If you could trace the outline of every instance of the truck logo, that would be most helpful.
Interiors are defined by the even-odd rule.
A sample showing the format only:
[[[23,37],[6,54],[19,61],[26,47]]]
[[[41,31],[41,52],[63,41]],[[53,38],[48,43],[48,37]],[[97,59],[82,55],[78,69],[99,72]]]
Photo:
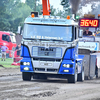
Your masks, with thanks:
[[[49,52],[44,52],[45,57],[46,56],[49,56]]]
[[[44,63],[44,65],[48,66],[48,63]]]

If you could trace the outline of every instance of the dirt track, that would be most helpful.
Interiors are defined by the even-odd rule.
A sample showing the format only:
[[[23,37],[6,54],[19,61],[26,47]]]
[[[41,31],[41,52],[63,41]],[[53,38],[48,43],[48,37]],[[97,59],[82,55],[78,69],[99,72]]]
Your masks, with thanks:
[[[100,79],[90,80],[86,80],[83,82],[78,82],[75,84],[71,84],[67,83],[67,80],[63,79],[57,79],[39,80],[33,80],[33,78],[30,82],[28,81],[23,81],[21,77],[21,71],[20,73],[19,68],[12,68],[8,69],[0,68],[0,100],[100,100]]]

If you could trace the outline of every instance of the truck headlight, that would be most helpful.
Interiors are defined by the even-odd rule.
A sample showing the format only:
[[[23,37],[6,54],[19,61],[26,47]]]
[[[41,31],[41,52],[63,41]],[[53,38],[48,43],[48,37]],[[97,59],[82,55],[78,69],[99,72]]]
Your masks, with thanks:
[[[26,71],[30,69],[28,67],[24,67],[24,71],[25,69]]]
[[[73,66],[69,64],[63,64],[63,67],[69,68]]]
[[[23,65],[28,65],[29,67],[30,63],[31,62],[23,62]]]

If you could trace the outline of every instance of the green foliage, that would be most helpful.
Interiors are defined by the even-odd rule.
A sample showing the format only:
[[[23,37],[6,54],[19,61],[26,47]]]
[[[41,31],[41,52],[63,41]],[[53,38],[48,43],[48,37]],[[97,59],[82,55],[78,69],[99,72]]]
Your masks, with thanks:
[[[69,0],[61,0],[61,4],[63,7],[65,11],[64,15],[65,14],[64,18],[66,15],[71,15],[71,10]]]
[[[13,27],[14,25],[13,31],[16,31],[18,26],[22,23],[23,23],[26,17],[30,15],[30,13],[32,10],[30,7],[23,3],[21,3],[17,5],[17,10],[15,6],[14,11],[12,11],[13,18],[12,19],[12,26],[10,27]]]
[[[50,7],[51,11],[51,15],[54,16],[55,16],[56,11],[57,10],[53,8],[53,6]]]
[[[90,14],[94,14],[96,19],[97,17],[98,19],[98,14],[100,14],[100,5],[99,3],[96,7],[95,2],[94,5],[93,3],[91,7],[92,11],[91,10]]]
[[[26,4],[34,11],[38,10],[37,9],[37,5],[36,7],[37,1],[40,1],[38,0],[26,0]]]
[[[19,0],[6,0],[6,3],[5,3],[2,1],[0,1],[1,3],[0,4],[2,4],[2,9],[0,5],[0,12],[1,10],[0,15],[3,15],[1,16],[0,17],[0,30],[5,31],[11,31],[16,32],[17,31],[17,27],[21,24],[20,23],[24,22],[25,18],[30,15],[30,13],[32,10],[29,6],[24,3],[23,3]]]
[[[6,30],[8,26],[9,28],[10,24],[7,18],[11,16],[7,13],[6,12],[6,3],[10,0],[0,0],[0,30]]]
[[[36,8],[36,11],[39,12],[40,15],[42,15],[41,8],[42,10],[42,4],[38,4]]]
[[[64,18],[66,16],[65,12],[58,9],[57,8],[57,12],[56,9],[52,6],[50,7],[51,11],[51,15],[54,16],[59,16]]]
[[[0,0],[0,31],[8,31],[17,32],[17,30],[18,26],[22,24],[23,23],[24,23],[25,18],[29,16],[30,15],[32,11],[38,11],[41,16],[42,12],[41,14],[42,4],[39,3],[40,0],[26,0],[26,3],[21,2],[21,0]],[[50,8],[51,8],[51,15],[63,16],[64,17],[66,15],[63,11],[54,9],[52,5]]]

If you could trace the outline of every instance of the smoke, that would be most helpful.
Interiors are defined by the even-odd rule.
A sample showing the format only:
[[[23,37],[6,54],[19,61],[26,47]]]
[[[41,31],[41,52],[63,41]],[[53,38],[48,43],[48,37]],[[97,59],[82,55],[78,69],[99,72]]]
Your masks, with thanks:
[[[81,0],[70,0],[70,1],[72,8],[72,13],[75,14],[76,14],[77,10],[78,10],[79,4]]]
[[[100,2],[100,0],[81,0],[81,6],[85,6],[86,4],[90,4],[94,2]]]
[[[82,9],[82,7],[86,7],[87,9],[86,13],[89,14],[94,14],[96,19],[97,17],[98,19],[98,15],[100,11],[100,0],[81,0],[81,2],[79,6],[81,10],[81,12],[85,9]],[[89,9],[91,10],[88,10]],[[82,15],[82,14],[81,13],[81,15]]]

